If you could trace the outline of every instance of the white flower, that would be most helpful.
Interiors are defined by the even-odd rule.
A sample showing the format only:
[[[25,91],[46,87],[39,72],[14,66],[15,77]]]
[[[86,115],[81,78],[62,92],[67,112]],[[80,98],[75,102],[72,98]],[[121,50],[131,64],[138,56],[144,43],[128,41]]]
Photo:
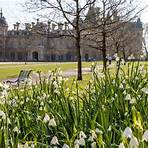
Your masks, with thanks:
[[[119,87],[121,89],[123,89],[124,88],[122,82]]]
[[[97,148],[96,143],[97,142],[93,142],[91,145],[91,148]]]
[[[126,90],[124,90],[123,94],[126,95]]]
[[[53,84],[55,88],[58,88],[58,85],[56,81],[54,81]]]
[[[124,144],[122,143],[120,143],[119,148],[125,148]]]
[[[46,123],[50,120],[50,118],[47,113],[46,113],[44,117],[43,122]]]
[[[35,146],[32,142],[31,147],[31,148],[35,148]]]
[[[142,91],[146,94],[148,94],[148,88],[142,88],[141,91]]]
[[[130,101],[130,104],[135,104],[136,103],[136,99],[134,98],[133,97]]]
[[[44,106],[44,102],[43,101],[39,104],[42,106]]]
[[[24,146],[24,148],[30,148],[27,142],[26,142]]]
[[[110,131],[112,130],[110,129],[112,129],[111,124],[107,130]]]
[[[78,144],[79,144],[79,140],[77,138],[74,143],[75,145]]]
[[[64,144],[62,148],[68,148],[70,147],[66,144]]]
[[[146,130],[143,135],[142,138],[142,140],[148,142],[148,130]]]
[[[129,144],[130,148],[138,148],[139,143],[138,142],[137,138],[136,137],[132,137]]]
[[[130,127],[126,127],[126,128],[123,133],[123,136],[127,138],[131,138],[133,134],[132,135],[132,131]]]
[[[58,139],[56,136],[54,136],[51,141],[50,144],[53,145],[58,145],[59,144]]]
[[[60,95],[60,93],[56,88],[54,91],[55,94]]]
[[[2,111],[0,111],[0,117],[2,117],[2,119],[6,119],[6,116],[4,112]]]
[[[79,137],[82,138],[87,138],[87,137],[83,131],[80,131],[80,133]]]
[[[74,147],[75,148],[79,148],[79,144],[75,144]]]
[[[103,133],[100,129],[96,128],[96,133],[98,134],[102,134]]]
[[[52,118],[49,122],[48,126],[52,126],[55,127],[56,126],[56,122],[54,118]]]
[[[20,132],[18,128],[19,127],[15,127],[13,130],[13,132],[19,133]]]
[[[116,60],[117,63],[120,59],[119,57],[116,57],[115,61]]]
[[[79,144],[80,146],[84,146],[85,145],[85,141],[84,138],[80,138],[79,140]]]
[[[93,135],[89,136],[88,141],[93,142],[94,140],[93,136],[91,136]]]
[[[127,94],[125,98],[125,100],[131,100],[131,98],[130,94]]]
[[[123,65],[125,64],[125,60],[123,58],[121,61],[122,66]]]

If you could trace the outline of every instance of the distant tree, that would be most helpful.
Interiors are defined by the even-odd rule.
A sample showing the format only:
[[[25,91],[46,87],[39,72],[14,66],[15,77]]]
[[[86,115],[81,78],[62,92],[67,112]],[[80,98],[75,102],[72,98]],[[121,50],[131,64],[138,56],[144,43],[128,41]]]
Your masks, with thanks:
[[[125,0],[99,0],[95,2],[96,6],[100,6],[99,12],[97,17],[96,18],[96,22],[94,27],[90,30],[89,31],[89,35],[87,32],[86,35],[84,37],[88,40],[90,40],[90,47],[95,48],[102,51],[103,63],[104,70],[106,70],[107,64],[107,60],[106,58],[107,54],[107,50],[112,50],[110,49],[114,46],[116,48],[116,52],[118,52],[120,48],[118,47],[122,46],[120,45],[125,46],[125,41],[127,41],[127,35],[128,37],[129,39],[130,35],[128,33],[128,35],[127,34],[123,36],[122,35],[124,27],[129,22],[136,18],[137,16],[143,9],[137,9],[138,6],[135,4],[135,0],[129,0],[131,1]],[[122,48],[124,54],[124,48]]]

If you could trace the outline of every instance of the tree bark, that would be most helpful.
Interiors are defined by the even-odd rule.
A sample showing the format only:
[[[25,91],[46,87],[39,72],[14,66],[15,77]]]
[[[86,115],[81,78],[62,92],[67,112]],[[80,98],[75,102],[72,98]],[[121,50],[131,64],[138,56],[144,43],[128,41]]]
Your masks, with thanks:
[[[81,37],[80,30],[79,26],[80,28],[79,23],[80,19],[79,4],[79,0],[76,0],[76,14],[77,12],[76,19],[76,24],[75,28],[76,32],[76,36],[75,40],[76,38],[76,43],[77,57],[77,63],[78,61],[77,66],[77,73],[78,71],[77,76],[77,80],[82,80],[82,70],[81,55],[81,49],[80,45]]]
[[[80,50],[81,52],[80,47],[80,37],[77,37],[76,39],[76,43],[77,57],[77,80],[82,80],[82,68],[81,58],[81,54]]]
[[[105,72],[107,68],[107,64],[106,53],[106,34],[104,30],[102,33],[103,40],[102,41],[102,48],[103,62],[103,71]]]

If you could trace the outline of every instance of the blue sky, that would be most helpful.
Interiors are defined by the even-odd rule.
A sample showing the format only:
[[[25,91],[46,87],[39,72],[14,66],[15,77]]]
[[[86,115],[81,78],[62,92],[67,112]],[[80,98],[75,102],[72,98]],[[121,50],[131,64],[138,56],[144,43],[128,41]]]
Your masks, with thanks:
[[[25,0],[0,0],[0,8],[4,9],[3,10],[3,13],[8,23],[10,28],[12,28],[14,23],[18,21],[18,22],[22,23],[36,21],[34,20],[38,17],[33,14],[31,14],[25,11],[25,7],[24,9],[21,5]],[[148,21],[148,7],[140,16],[142,21],[145,23],[147,23]],[[143,6],[147,4],[148,4],[148,0],[139,0],[137,1],[141,3],[141,6]]]

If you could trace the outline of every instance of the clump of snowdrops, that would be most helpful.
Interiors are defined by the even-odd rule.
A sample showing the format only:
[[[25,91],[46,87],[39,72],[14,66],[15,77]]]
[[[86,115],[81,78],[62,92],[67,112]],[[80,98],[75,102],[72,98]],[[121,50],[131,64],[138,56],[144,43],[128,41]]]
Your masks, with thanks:
[[[67,78],[63,78],[60,69],[50,72],[46,78],[41,77],[41,72],[35,74],[39,77],[38,84],[34,84],[29,81],[29,83],[19,87],[12,87],[1,83],[0,106],[0,147],[4,148],[11,147],[27,147],[36,148],[41,147],[74,148],[95,148],[100,147],[104,148],[115,147],[123,148],[125,147],[136,148],[140,147],[144,148],[148,147],[148,73],[145,67],[139,64],[129,64],[128,69],[125,73],[120,67],[117,68],[115,76],[111,75],[110,72],[100,74],[95,68],[92,78],[84,89],[80,90],[77,82],[73,82],[71,87],[67,87],[69,82]]]

